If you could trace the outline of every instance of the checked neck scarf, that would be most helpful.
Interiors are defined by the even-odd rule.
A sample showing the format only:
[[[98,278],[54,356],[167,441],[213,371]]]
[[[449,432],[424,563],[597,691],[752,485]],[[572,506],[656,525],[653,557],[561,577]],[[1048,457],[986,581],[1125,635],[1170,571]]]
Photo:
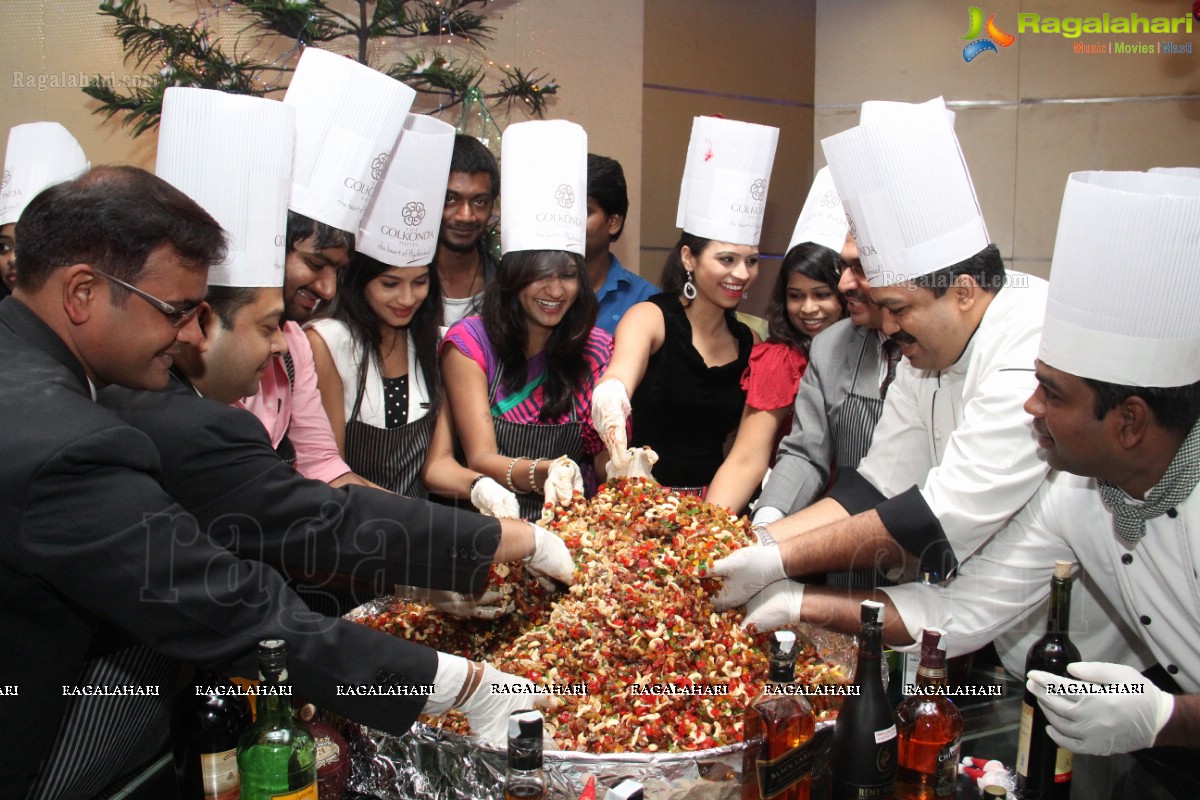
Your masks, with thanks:
[[[1128,544],[1135,544],[1146,534],[1146,521],[1159,516],[1183,502],[1193,491],[1200,482],[1200,423],[1197,423],[1188,434],[1159,482],[1147,493],[1145,503],[1137,504],[1121,489],[1104,481],[1098,481],[1103,504],[1114,515],[1117,534]]]

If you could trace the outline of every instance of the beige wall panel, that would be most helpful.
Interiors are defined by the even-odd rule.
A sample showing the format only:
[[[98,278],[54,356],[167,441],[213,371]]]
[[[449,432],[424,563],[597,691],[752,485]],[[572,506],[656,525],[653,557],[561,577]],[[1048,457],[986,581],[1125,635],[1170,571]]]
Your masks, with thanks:
[[[1200,119],[1200,100],[1185,102],[1160,102],[1070,105],[1036,105],[1022,108],[1019,115],[1014,256],[1023,259],[1049,259],[1052,253],[1059,209],[1068,174],[1080,170],[1142,170],[1154,166],[1200,166],[1200,131],[1195,120]]]
[[[1024,98],[1102,97],[1191,94],[1200,93],[1200,52],[1173,55],[1157,54],[1087,54],[1074,52],[1074,45],[1108,45],[1118,42],[1136,44],[1183,43],[1200,41],[1200,22],[1193,21],[1193,34],[1082,34],[1076,38],[1065,38],[1058,34],[1025,32],[1010,49],[1020,50],[1021,94]],[[1024,0],[1021,11],[1047,17],[1097,17],[1105,13],[1127,17],[1135,11],[1142,17],[1181,17],[1190,13],[1190,3],[1135,0],[1113,0],[1103,3],[1090,3],[1079,0]],[[1004,28],[1011,33],[1017,34],[1016,14],[1005,17],[1014,23]]]

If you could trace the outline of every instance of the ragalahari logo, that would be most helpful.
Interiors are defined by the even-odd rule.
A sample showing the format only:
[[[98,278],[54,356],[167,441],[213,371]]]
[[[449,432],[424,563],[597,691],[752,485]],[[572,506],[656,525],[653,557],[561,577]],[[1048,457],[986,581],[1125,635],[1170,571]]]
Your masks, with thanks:
[[[998,52],[998,47],[1008,47],[1014,42],[1016,37],[1002,30],[996,25],[994,13],[988,17],[985,25],[983,21],[983,11],[977,7],[970,7],[969,12],[969,31],[960,39],[967,40],[973,40],[963,48],[963,55],[965,62],[970,62],[985,51]],[[978,38],[985,30],[987,35],[983,38]]]

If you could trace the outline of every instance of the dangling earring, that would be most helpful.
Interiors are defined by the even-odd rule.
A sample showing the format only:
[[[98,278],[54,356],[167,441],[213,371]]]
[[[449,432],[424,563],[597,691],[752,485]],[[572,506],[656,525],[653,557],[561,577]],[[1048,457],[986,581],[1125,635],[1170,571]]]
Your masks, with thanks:
[[[685,284],[682,290],[682,293],[687,300],[692,301],[696,299],[698,293],[694,281],[694,273],[688,270]]]

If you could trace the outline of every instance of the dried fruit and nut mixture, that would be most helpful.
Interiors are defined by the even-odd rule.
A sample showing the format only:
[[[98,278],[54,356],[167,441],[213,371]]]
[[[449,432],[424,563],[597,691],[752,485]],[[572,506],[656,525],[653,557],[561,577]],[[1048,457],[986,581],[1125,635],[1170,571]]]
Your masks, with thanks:
[[[709,597],[720,585],[705,574],[712,562],[753,541],[744,518],[740,520],[696,497],[673,494],[646,478],[610,480],[590,502],[579,496],[548,523],[575,554],[578,571],[575,583],[566,594],[551,595],[517,565],[494,565],[488,588],[500,591],[517,606],[513,614],[496,621],[465,620],[447,617],[416,603],[398,601],[386,612],[362,620],[372,627],[478,660],[546,686],[586,685],[587,695],[559,694],[562,705],[547,716],[547,727],[560,748],[598,753],[699,750],[741,741],[743,709],[766,681],[765,637],[742,631],[740,611],[715,612]],[[846,671],[822,663],[810,645],[796,664],[798,683],[845,683]],[[466,732],[465,718],[452,713],[438,723]],[[825,698],[813,698],[814,706],[829,714]]]

